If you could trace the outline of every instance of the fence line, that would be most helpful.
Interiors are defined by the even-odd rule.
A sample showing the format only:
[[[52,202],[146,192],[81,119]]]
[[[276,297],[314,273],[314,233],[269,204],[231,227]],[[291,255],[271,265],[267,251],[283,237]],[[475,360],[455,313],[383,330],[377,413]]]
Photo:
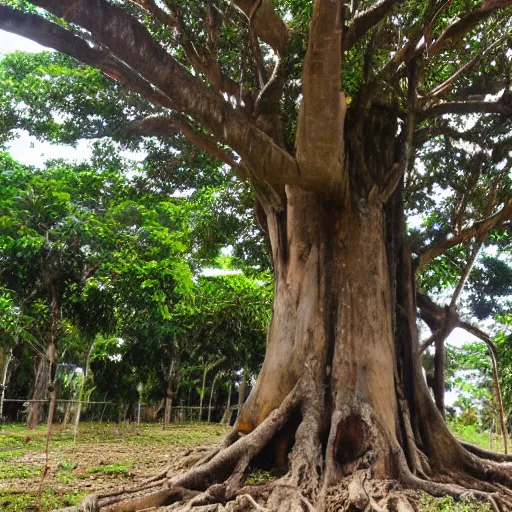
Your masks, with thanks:
[[[67,424],[69,406],[82,404],[86,407],[90,405],[93,408],[87,414],[87,419],[92,421],[95,416],[102,422],[106,412],[107,421],[111,421],[113,417],[115,421],[134,421],[138,423],[142,421],[152,423],[162,421],[161,414],[156,412],[158,405],[157,403],[149,403],[135,402],[122,404],[118,402],[108,401],[94,401],[63,399],[57,399],[56,402],[62,404],[67,404],[66,411],[64,416]],[[222,412],[226,410],[225,405],[208,406],[188,405],[179,404],[181,405],[173,405],[172,412],[171,423],[184,423],[201,421],[205,421],[206,417],[212,416],[212,423],[220,422],[223,416]],[[4,403],[13,403],[24,404],[23,410],[18,410],[16,414],[17,421],[21,421],[22,415],[26,414],[26,406],[31,403],[40,403],[45,405],[50,403],[50,399],[25,399],[5,398]],[[234,404],[229,407],[230,411],[228,422],[232,416],[238,409],[238,405]],[[126,413],[121,412],[123,407],[132,407],[127,418]],[[0,417],[0,421],[6,419]],[[99,409],[94,407],[99,405]]]
[[[77,400],[57,399],[56,402],[67,403],[71,403],[94,404],[112,404],[115,402],[95,401],[81,401]],[[36,403],[49,403],[51,399],[25,399],[27,400],[19,399],[4,399],[4,402],[16,402],[29,403],[27,402]]]

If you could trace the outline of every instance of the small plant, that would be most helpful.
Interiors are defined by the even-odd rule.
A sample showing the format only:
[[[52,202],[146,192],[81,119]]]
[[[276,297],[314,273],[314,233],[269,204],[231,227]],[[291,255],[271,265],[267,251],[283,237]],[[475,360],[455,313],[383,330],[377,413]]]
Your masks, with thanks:
[[[76,462],[72,460],[61,460],[58,465],[58,469],[64,471],[73,471],[77,466]]]
[[[491,505],[488,503],[483,503],[471,498],[465,498],[457,502],[455,502],[452,498],[448,496],[441,498],[435,498],[425,494],[421,499],[419,505],[419,512],[491,512]]]
[[[254,469],[250,471],[245,480],[245,485],[251,485],[267,483],[275,478],[275,476],[272,472],[264,470],[258,469]]]

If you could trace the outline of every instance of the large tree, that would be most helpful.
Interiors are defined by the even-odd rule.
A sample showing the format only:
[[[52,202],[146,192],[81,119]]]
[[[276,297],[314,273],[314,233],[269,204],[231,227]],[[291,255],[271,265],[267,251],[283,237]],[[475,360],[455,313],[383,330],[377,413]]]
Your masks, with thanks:
[[[472,240],[479,247],[512,216],[509,169],[511,107],[508,45],[511,15],[507,0],[465,1],[401,1],[359,2],[286,0],[180,1],[38,0],[0,3],[0,28],[21,34],[98,69],[155,108],[143,119],[126,110],[131,132],[146,136],[174,136],[178,133],[190,143],[228,165],[240,178],[251,182],[257,199],[256,215],[270,243],[275,282],[275,302],[262,371],[233,431],[220,451],[183,475],[161,479],[161,491],[153,480],[140,496],[125,494],[89,499],[83,510],[131,510],[192,498],[187,489],[206,491],[192,499],[195,504],[233,501],[243,507],[249,491],[270,510],[322,509],[333,503],[332,488],[346,478],[352,479],[345,496],[355,510],[374,506],[372,480],[396,478],[404,485],[438,495],[460,496],[469,490],[501,507],[512,508],[512,481],[509,458],[461,445],[449,432],[428,391],[421,370],[416,325],[416,273],[428,281],[428,264],[435,258],[458,259],[469,269],[471,256],[456,251]],[[420,203],[434,211],[445,193],[452,201],[447,215],[435,215],[420,244],[409,244],[406,234],[405,209]],[[269,486],[241,490],[245,469],[262,458],[287,461],[287,474]],[[456,303],[441,309],[421,296],[421,307],[434,329],[456,318]],[[389,508],[398,507],[396,498],[385,499]]]

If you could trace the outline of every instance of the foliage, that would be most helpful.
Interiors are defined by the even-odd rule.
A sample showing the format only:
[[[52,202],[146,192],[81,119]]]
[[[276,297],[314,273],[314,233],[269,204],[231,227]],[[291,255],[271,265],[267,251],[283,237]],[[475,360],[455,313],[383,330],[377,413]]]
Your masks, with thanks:
[[[464,498],[460,501],[456,502],[452,498],[448,496],[441,499],[426,495],[424,495],[420,501],[419,506],[419,511],[424,512],[438,511],[441,512],[491,512],[492,509],[490,503],[482,503],[472,498]]]

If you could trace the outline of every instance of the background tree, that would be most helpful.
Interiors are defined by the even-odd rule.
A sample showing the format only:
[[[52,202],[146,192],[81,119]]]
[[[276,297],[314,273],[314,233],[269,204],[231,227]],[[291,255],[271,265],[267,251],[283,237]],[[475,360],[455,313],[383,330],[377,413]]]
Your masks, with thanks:
[[[449,258],[465,242],[476,239],[465,258],[467,269],[476,246],[485,244],[512,215],[509,178],[503,171],[509,164],[510,101],[506,45],[510,27],[508,1],[465,4],[458,2],[353,2],[350,6],[325,0],[268,2],[237,0],[233,2],[131,2],[35,0],[13,8],[10,2],[0,3],[0,26],[43,43],[98,69],[157,109],[149,116],[126,116],[131,134],[185,140],[224,163],[252,184],[257,201],[256,213],[269,242],[276,283],[274,309],[262,371],[229,439],[233,443],[203,465],[170,480],[170,490],[159,494],[164,502],[181,497],[175,488],[201,489],[214,480],[223,483],[214,489],[221,502],[235,497],[247,466],[280,431],[291,439],[287,475],[273,484],[266,507],[287,509],[326,505],[331,487],[347,475],[354,475],[349,501],[361,509],[371,500],[359,479],[358,469],[366,468],[372,478],[398,478],[403,484],[435,494],[462,495],[468,487],[483,498],[498,500],[511,509],[511,476],[499,463],[507,458],[464,447],[451,436],[426,387],[421,371],[416,326],[415,273],[425,271],[433,258]],[[425,237],[412,258],[405,231],[405,209],[425,208],[437,186],[456,193],[457,209],[446,222],[432,222],[435,237]],[[470,142],[470,150],[460,151],[460,141]],[[116,497],[132,508],[129,496]],[[469,125],[468,114],[476,114],[477,122]],[[428,172],[437,159],[437,172]]]

